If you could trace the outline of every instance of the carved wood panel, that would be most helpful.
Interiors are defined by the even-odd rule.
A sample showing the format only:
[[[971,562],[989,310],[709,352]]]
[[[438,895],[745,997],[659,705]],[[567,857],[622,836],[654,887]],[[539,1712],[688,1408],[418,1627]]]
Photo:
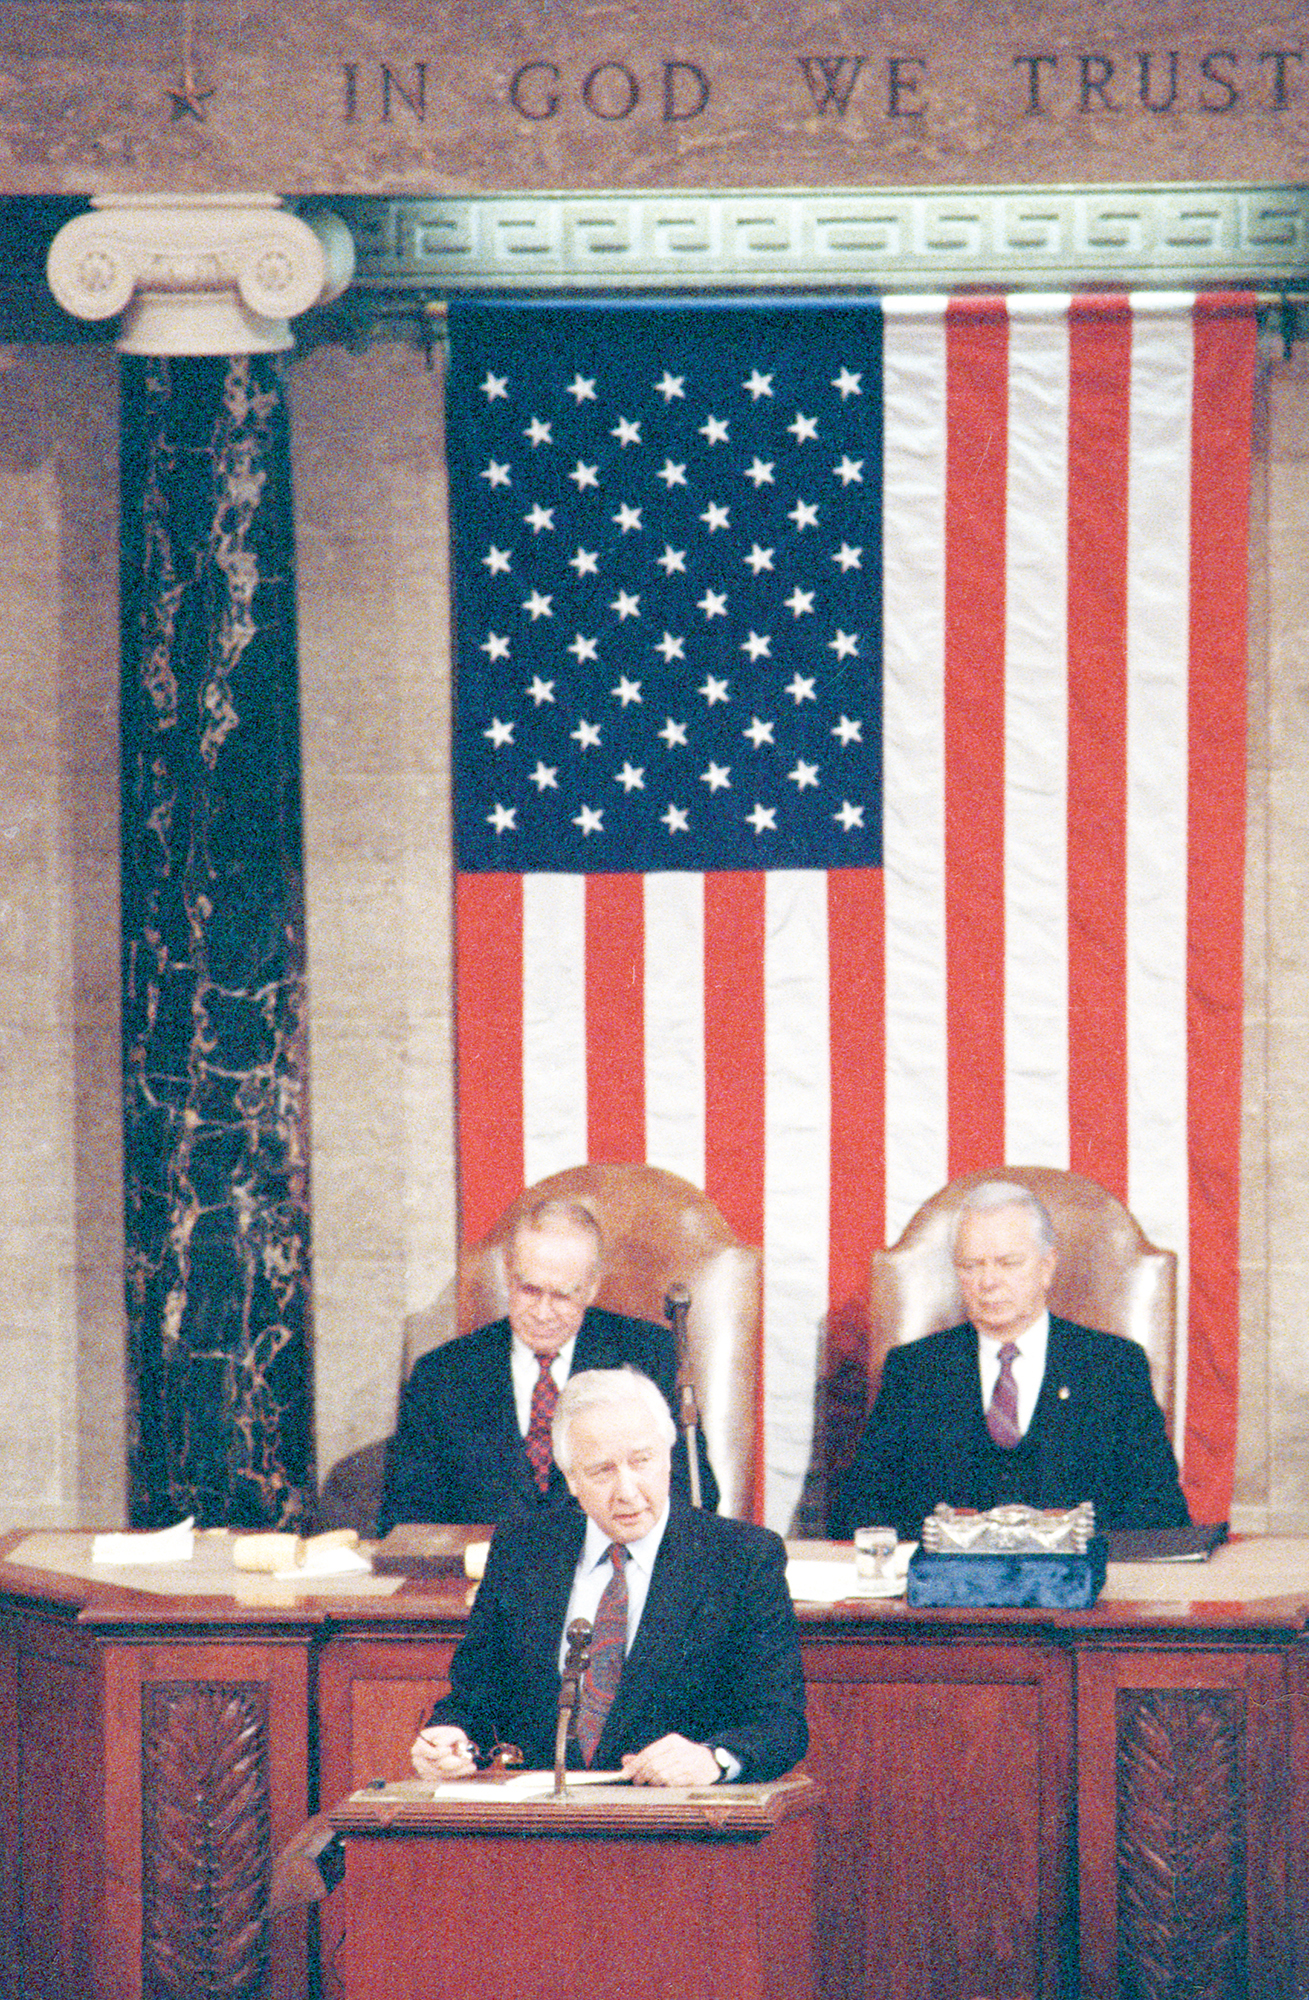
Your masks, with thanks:
[[[818,1815],[819,1855],[814,1892],[821,2000],[1053,2000],[1065,1991],[1062,1938],[1067,1906],[1067,1767],[1072,1693],[1065,1659],[1039,1648],[884,1646],[861,1662],[856,1680],[838,1649],[809,1648],[806,1655],[810,1749],[803,1768],[825,1787]]]
[[[1228,2000],[1246,1990],[1248,1950],[1246,1896],[1245,1698],[1238,1690],[1209,1689],[1119,1689],[1117,1696],[1117,1841],[1119,1989],[1121,2000]]]
[[[264,1914],[271,1863],[267,1687],[261,1683],[153,1682],[142,1688],[143,2000],[196,2000],[221,1994],[224,2000],[254,2000],[263,1992],[267,1970]]]

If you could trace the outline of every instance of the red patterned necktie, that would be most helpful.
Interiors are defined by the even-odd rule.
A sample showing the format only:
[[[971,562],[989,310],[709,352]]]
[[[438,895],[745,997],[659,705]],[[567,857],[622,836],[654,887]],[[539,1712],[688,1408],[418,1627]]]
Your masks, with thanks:
[[[1005,1343],[999,1350],[1000,1368],[986,1416],[987,1429],[994,1443],[1004,1449],[1014,1449],[1020,1441],[1022,1434],[1018,1424],[1017,1389],[1013,1374],[1013,1364],[1019,1351],[1014,1343]]]
[[[525,1448],[539,1489],[543,1495],[549,1486],[552,1461],[551,1425],[559,1392],[551,1371],[551,1359],[539,1356],[539,1375],[533,1389],[528,1430],[525,1439]]]
[[[613,1572],[601,1596],[594,1623],[589,1665],[581,1684],[578,1709],[577,1732],[587,1766],[591,1765],[622,1673],[626,1652],[628,1600],[625,1575],[626,1547],[615,1543],[607,1550]]]

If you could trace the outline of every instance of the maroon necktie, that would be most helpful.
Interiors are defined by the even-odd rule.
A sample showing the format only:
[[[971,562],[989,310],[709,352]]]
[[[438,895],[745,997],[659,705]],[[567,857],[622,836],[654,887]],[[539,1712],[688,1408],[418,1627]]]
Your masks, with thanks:
[[[550,1357],[539,1357],[539,1375],[533,1389],[528,1430],[525,1439],[525,1448],[539,1489],[543,1495],[549,1486],[552,1458],[551,1424],[559,1392],[551,1371]]]
[[[1011,1450],[1019,1444],[1022,1434],[1018,1423],[1017,1404],[1017,1388],[1013,1374],[1013,1364],[1019,1350],[1014,1343],[1006,1343],[999,1349],[1000,1369],[986,1415],[986,1425],[993,1442],[1001,1448]]]
[[[627,1547],[614,1543],[607,1552],[614,1570],[601,1596],[594,1623],[589,1665],[581,1684],[576,1729],[586,1765],[591,1765],[622,1673],[626,1650],[628,1601],[624,1567],[627,1556]]]

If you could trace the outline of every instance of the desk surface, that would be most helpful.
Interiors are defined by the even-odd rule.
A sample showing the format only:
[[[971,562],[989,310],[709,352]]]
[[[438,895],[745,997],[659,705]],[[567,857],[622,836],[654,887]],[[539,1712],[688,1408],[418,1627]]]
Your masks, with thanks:
[[[352,1576],[291,1582],[234,1568],[230,1532],[199,1535],[191,1562],[134,1568],[91,1564],[89,1531],[0,1534],[0,1599],[38,1602],[84,1626],[112,1628],[205,1624],[392,1629],[433,1623],[455,1631],[464,1624],[476,1588],[457,1577]],[[833,1603],[797,1603],[798,1616],[807,1631],[860,1629],[865,1635],[1002,1625],[1029,1633],[1149,1632],[1182,1627],[1296,1635],[1309,1628],[1309,1539],[1260,1538],[1232,1541],[1200,1563],[1110,1564],[1105,1591],[1088,1611],[911,1609],[902,1599],[868,1599],[855,1594],[851,1545],[800,1541],[787,1545],[796,1557],[849,1568],[853,1594]]]

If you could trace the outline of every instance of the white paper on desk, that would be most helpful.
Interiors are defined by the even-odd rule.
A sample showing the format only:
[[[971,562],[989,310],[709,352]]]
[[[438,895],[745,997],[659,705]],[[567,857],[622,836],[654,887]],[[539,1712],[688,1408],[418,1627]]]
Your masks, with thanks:
[[[506,1799],[524,1799],[552,1794],[554,1787],[553,1771],[527,1771],[501,1782],[490,1783],[477,1779],[442,1781],[434,1787],[433,1798],[461,1797],[477,1799],[487,1804]],[[615,1786],[631,1785],[631,1779],[621,1771],[568,1771],[565,1782],[568,1790],[590,1785]]]
[[[340,1544],[317,1547],[311,1542],[305,1546],[304,1558],[301,1563],[288,1566],[273,1573],[280,1580],[292,1582],[317,1578],[371,1573],[371,1561],[355,1549]]]
[[[95,1534],[92,1540],[91,1562],[119,1565],[134,1564],[162,1564],[193,1559],[195,1540],[193,1515],[169,1528],[156,1531]]]

